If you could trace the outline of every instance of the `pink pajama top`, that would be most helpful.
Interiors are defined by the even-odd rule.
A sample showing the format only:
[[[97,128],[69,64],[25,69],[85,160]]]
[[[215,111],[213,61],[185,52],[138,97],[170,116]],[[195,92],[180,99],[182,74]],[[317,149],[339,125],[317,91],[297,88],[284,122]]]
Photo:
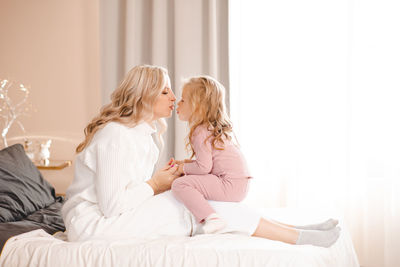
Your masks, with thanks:
[[[224,139],[224,150],[219,150],[212,147],[212,136],[204,143],[205,139],[213,133],[204,126],[198,126],[195,130],[191,139],[191,141],[195,154],[196,158],[193,162],[184,164],[183,170],[186,175],[197,175],[212,174],[224,178],[251,178],[244,156],[236,145],[232,141]],[[216,146],[221,148],[221,144]]]

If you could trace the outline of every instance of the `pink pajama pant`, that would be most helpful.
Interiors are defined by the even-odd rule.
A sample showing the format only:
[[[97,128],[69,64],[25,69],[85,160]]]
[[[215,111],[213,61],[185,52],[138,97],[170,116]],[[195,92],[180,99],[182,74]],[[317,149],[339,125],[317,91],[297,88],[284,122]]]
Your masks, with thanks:
[[[182,202],[186,207],[195,217],[198,222],[202,222],[206,217],[215,212],[207,200],[237,202],[241,201],[246,197],[249,178],[226,178],[220,177],[210,174],[204,175],[186,175],[177,179],[172,183],[171,190],[176,199]]]

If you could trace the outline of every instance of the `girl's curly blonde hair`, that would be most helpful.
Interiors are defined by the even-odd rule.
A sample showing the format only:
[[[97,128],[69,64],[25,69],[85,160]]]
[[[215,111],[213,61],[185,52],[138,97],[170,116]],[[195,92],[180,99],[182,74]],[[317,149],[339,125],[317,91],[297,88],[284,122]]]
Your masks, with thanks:
[[[84,129],[85,137],[84,141],[77,146],[76,151],[78,153],[82,151],[88,146],[96,132],[103,127],[109,122],[118,122],[128,126],[133,127],[141,122],[151,120],[153,116],[153,106],[157,98],[162,92],[169,80],[168,74],[166,69],[157,66],[141,65],[133,68],[127,73],[123,80],[111,96],[111,103],[103,106],[99,113]],[[166,129],[166,123],[164,119],[159,119],[158,123],[162,126],[158,136],[161,143],[163,143],[161,135]]]
[[[195,153],[191,143],[191,139],[197,127],[204,126],[212,133],[204,142],[205,142],[210,138],[212,138],[211,142],[213,149],[224,150],[224,139],[231,140],[233,132],[232,128],[232,124],[226,111],[225,100],[225,89],[223,85],[213,78],[208,76],[191,77],[183,86],[183,89],[186,93],[186,98],[191,107],[192,113],[188,121],[189,123],[190,131],[186,139],[186,148],[192,153],[191,156],[192,159]]]

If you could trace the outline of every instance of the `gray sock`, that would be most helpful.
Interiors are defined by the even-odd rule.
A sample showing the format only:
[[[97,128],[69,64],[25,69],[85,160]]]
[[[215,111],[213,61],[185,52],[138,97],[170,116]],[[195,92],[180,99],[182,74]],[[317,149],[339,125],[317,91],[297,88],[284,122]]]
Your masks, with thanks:
[[[301,226],[293,226],[297,229],[308,230],[329,230],[335,228],[338,223],[338,220],[332,218],[318,224],[314,224]]]
[[[335,243],[338,238],[340,234],[340,227],[336,227],[334,228],[326,231],[312,230],[299,230],[299,234],[298,239],[296,243],[298,245],[308,245],[306,244],[317,246],[325,247],[329,247]]]

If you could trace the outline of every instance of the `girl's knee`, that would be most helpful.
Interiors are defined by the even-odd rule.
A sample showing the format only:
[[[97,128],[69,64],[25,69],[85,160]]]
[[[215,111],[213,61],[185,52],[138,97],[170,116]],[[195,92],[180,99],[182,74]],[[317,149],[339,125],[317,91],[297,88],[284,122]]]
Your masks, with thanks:
[[[184,181],[183,177],[181,177],[176,179],[172,182],[171,186],[171,190],[172,192],[176,192],[180,191],[180,190],[184,185]]]

